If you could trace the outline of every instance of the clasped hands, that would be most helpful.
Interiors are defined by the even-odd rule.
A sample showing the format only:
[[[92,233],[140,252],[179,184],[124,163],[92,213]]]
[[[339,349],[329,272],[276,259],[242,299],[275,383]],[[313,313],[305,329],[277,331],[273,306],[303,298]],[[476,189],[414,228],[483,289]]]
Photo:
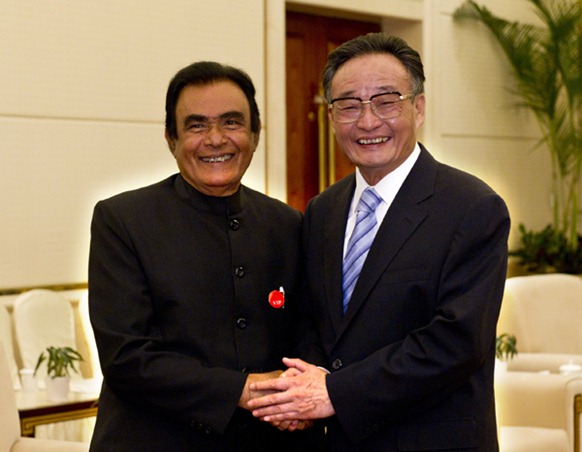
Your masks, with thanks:
[[[315,419],[325,418],[334,415],[335,411],[327,393],[326,382],[327,372],[317,367],[299,359],[284,358],[283,362],[288,368],[285,372],[278,371],[265,374],[251,374],[243,392],[244,402],[243,407],[252,411],[252,415],[282,430],[302,430],[311,427]]]

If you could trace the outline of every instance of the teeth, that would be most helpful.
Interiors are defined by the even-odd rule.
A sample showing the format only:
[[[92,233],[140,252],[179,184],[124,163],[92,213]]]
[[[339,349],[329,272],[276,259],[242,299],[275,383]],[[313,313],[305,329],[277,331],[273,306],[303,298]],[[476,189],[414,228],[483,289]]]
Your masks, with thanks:
[[[231,159],[232,158],[232,154],[227,154],[222,156],[216,157],[210,157],[202,158],[202,161],[206,162],[211,163],[223,162]]]
[[[384,142],[385,142],[389,139],[386,137],[379,137],[381,138],[367,139],[362,139],[358,140],[358,143],[361,144],[378,144]]]

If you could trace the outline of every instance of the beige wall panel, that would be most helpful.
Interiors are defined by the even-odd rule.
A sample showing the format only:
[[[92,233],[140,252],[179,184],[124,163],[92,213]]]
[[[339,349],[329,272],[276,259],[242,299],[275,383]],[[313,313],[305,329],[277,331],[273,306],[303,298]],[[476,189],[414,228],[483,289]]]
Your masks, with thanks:
[[[180,68],[198,59],[213,59],[243,67],[251,74],[262,96],[264,83],[263,26],[262,0],[245,1],[243,8],[237,0],[207,0],[129,1],[103,0],[92,2],[71,0],[51,1],[24,0],[20,1],[0,0],[0,40],[3,44],[0,49],[0,59],[4,70],[0,71],[0,114],[7,115],[125,120],[158,122],[162,119],[165,91],[170,78]]]
[[[0,180],[0,204],[2,208],[0,251],[0,288],[25,286],[31,284],[43,284],[86,281],[90,221],[94,204],[99,200],[119,192],[149,184],[176,172],[175,162],[163,141],[161,126],[134,124],[69,122],[65,121],[37,121],[25,119],[2,119],[0,123],[0,135],[5,146],[2,171],[4,175]]]
[[[505,199],[509,209],[512,221],[510,240],[510,248],[517,246],[519,237],[517,227],[520,222],[525,223],[528,228],[541,229],[551,222],[552,214],[550,202],[551,177],[549,155],[542,149],[533,150],[536,140],[519,140],[509,139],[448,137],[443,140],[445,150],[441,158],[442,161],[451,162],[456,166],[484,180]]]
[[[377,16],[389,16],[399,18],[417,20],[421,20],[423,12],[423,0],[361,0],[357,1],[351,0],[290,0],[286,3],[293,5],[298,5],[310,7],[326,8],[349,13],[365,14]],[[277,0],[268,0],[271,1],[279,1]]]

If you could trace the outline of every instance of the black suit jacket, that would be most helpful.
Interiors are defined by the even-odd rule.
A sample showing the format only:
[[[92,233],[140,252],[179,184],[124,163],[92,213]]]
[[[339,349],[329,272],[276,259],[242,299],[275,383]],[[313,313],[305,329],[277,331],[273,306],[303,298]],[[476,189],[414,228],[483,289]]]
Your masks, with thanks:
[[[301,214],[280,202],[243,186],[236,194],[227,198],[212,198],[197,192],[178,174],[154,185],[122,194],[98,203],[93,215],[89,273],[90,314],[96,338],[104,379],[92,447],[92,451],[256,451],[309,449],[310,437],[318,435],[318,428],[299,435],[281,431],[252,417],[250,413],[236,408],[248,372],[265,372],[282,368],[282,356],[295,356],[295,333],[301,334],[300,286],[302,282],[301,241]],[[269,292],[284,287],[286,301],[283,309],[272,307],[268,301]]]
[[[497,442],[493,388],[495,333],[506,273],[509,215],[503,200],[488,186],[473,176],[439,163],[421,145],[421,154],[390,207],[378,231],[353,293],[346,314],[342,315],[342,252],[348,211],[355,187],[355,176],[348,176],[325,191],[308,205],[304,222],[309,287],[327,364],[332,372],[327,379],[327,388],[336,413],[328,428],[330,451],[337,452],[347,450],[369,451],[464,450],[491,452],[497,450]]]

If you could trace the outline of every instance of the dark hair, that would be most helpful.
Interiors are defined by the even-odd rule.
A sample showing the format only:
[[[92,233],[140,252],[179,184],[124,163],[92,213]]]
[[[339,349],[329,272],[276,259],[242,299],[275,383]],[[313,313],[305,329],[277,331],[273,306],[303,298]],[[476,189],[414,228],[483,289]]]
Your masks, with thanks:
[[[331,83],[336,73],[341,66],[352,58],[370,54],[390,54],[397,58],[404,66],[409,74],[412,86],[412,92],[416,95],[424,92],[424,83],[425,79],[422,61],[417,51],[413,49],[401,38],[383,33],[370,33],[358,37],[344,43],[334,50],[329,53],[327,63],[323,72],[323,84],[326,100],[331,103]]]
[[[259,110],[255,98],[255,88],[251,79],[243,70],[215,62],[207,61],[200,61],[192,64],[182,69],[174,76],[169,85],[166,96],[166,116],[165,125],[167,133],[173,138],[177,138],[176,111],[176,106],[178,98],[181,92],[186,86],[193,85],[205,85],[221,81],[229,81],[235,83],[244,93],[249,103],[251,119],[251,131],[255,133],[259,132],[261,126]]]

